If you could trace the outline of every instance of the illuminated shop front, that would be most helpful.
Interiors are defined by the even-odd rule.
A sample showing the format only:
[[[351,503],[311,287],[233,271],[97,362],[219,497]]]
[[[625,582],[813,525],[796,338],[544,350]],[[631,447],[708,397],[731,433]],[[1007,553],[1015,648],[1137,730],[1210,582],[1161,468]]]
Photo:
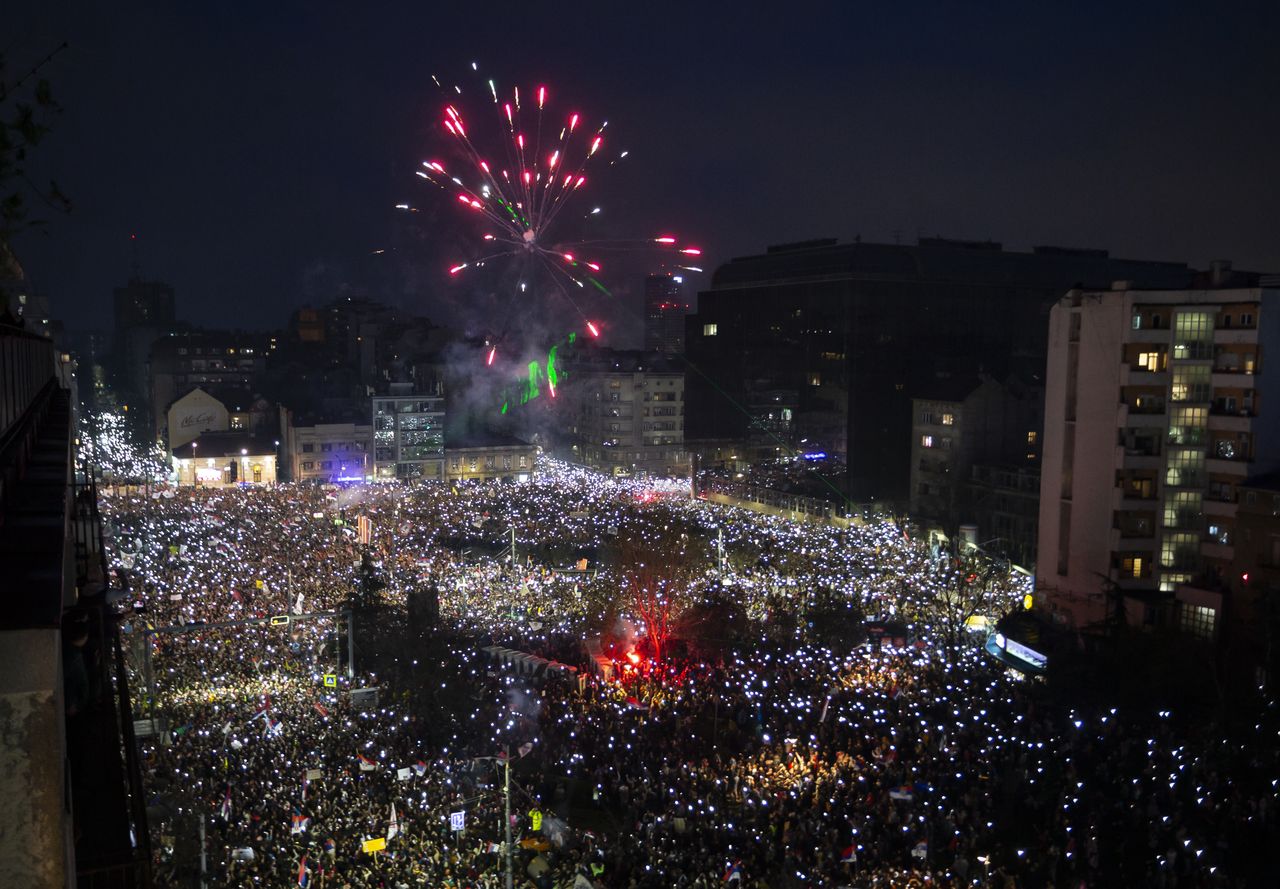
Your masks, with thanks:
[[[274,484],[278,478],[275,440],[266,440],[238,432],[222,433],[205,433],[192,441],[173,449],[173,464],[180,486],[221,487],[242,484],[261,485]]]

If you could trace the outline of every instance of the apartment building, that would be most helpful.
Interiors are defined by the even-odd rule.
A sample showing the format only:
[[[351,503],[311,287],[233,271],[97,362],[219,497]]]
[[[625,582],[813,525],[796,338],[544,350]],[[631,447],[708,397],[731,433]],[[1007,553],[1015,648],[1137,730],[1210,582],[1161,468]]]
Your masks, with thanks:
[[[374,445],[374,476],[379,479],[444,479],[444,437],[445,401],[443,395],[414,393],[411,384],[391,383],[387,394],[375,396],[372,400],[372,421]]]
[[[290,435],[288,456],[292,479],[296,481],[319,481],[326,482],[363,480],[372,475],[373,427],[366,424],[344,423],[318,423],[313,425],[293,427]]]
[[[684,445],[684,373],[671,361],[655,354],[608,351],[575,364],[562,394],[561,405],[570,439],[568,456],[574,461],[618,475],[689,476],[690,464]]]
[[[1194,290],[1140,290],[1118,281],[1110,291],[1070,291],[1050,312],[1039,533],[1038,583],[1058,606],[1071,611],[1078,625],[1120,616],[1132,623],[1179,624],[1189,614],[1211,635],[1234,569],[1238,489],[1247,477],[1280,467],[1280,402],[1271,405],[1263,371],[1269,357],[1280,353],[1280,278],[1233,272],[1227,263],[1217,263]]]

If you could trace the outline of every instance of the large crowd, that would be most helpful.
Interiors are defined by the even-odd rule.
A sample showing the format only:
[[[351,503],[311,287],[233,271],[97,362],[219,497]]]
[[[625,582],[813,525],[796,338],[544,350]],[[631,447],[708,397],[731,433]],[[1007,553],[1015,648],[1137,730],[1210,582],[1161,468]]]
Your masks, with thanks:
[[[1225,742],[1160,713],[1071,710],[1045,700],[1040,688],[985,657],[978,638],[942,632],[929,604],[956,586],[955,563],[891,521],[845,527],[791,521],[698,501],[676,486],[606,479],[545,459],[529,484],[298,486],[158,490],[107,498],[113,565],[129,595],[125,628],[140,708],[159,728],[141,741],[158,873],[164,885],[192,885],[200,860],[187,852],[195,824],[201,824],[209,886],[490,887],[503,885],[504,781],[509,767],[516,885],[540,887],[883,886],[1266,886],[1280,775],[1274,727],[1263,719],[1253,737]],[[643,617],[626,596],[628,550],[678,549],[689,599],[731,600],[750,622],[752,636],[653,655]],[[911,630],[907,645],[835,645],[806,636],[804,614],[834,596],[867,618],[899,620]],[[997,566],[984,576],[991,616],[1022,601],[1027,579]],[[574,667],[532,674],[484,652],[497,644]],[[424,595],[433,602],[426,620],[413,603]]]

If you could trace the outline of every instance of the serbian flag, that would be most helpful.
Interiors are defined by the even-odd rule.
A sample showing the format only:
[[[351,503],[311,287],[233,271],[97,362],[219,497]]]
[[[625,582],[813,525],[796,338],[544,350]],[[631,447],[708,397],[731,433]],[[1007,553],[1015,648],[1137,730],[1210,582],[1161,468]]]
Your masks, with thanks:
[[[292,817],[291,834],[299,834],[305,832],[309,825],[310,818],[299,814],[294,814]]]
[[[361,771],[373,771],[376,767],[376,763],[362,754],[357,754],[357,758],[359,765]]]
[[[328,718],[329,712],[319,701],[313,703],[314,709],[318,712],[320,716]]]
[[[422,777],[427,772],[427,765],[424,761],[420,760],[411,766],[417,776]]]
[[[336,842],[331,838],[324,840],[323,847],[324,852],[332,857],[336,854]]]
[[[306,889],[309,885],[309,871],[306,865],[308,856],[304,854],[300,862],[297,876],[298,886],[302,889]]]
[[[259,709],[257,709],[249,720],[250,723],[261,717],[267,716],[270,709],[270,699],[268,697]]]
[[[726,871],[721,882],[731,882],[736,881],[741,882],[742,877],[741,873],[740,862],[734,862]]]
[[[231,789],[229,783],[220,809],[220,816],[225,820],[230,820],[232,812],[231,795]]]
[[[649,709],[648,705],[641,703],[635,696],[626,698],[626,702],[629,707],[640,710],[647,710]]]
[[[913,788],[909,785],[903,785],[899,787],[891,789],[889,793],[889,797],[894,800],[903,800],[908,801],[913,800],[914,795]]]
[[[855,845],[850,845],[841,852],[840,863],[855,863],[857,858]]]

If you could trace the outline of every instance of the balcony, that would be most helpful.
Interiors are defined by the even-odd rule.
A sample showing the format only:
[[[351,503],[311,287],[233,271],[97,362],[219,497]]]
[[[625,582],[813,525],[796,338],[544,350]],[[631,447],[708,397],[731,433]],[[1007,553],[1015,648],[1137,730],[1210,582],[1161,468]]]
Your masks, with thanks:
[[[1215,456],[1211,453],[1206,458],[1205,467],[1208,472],[1234,476],[1242,478],[1249,474],[1252,462],[1246,458],[1228,458]]]
[[[1169,382],[1169,371],[1151,371],[1137,366],[1127,365],[1122,369],[1120,382],[1122,386],[1134,385],[1145,386],[1167,386]]]
[[[1171,337],[1171,331],[1167,326],[1158,328],[1145,328],[1126,331],[1125,343],[1152,343],[1169,344]]]
[[[1258,329],[1254,328],[1219,328],[1214,331],[1214,343],[1218,345],[1243,344],[1252,344],[1258,342]]]
[[[1242,415],[1238,412],[1228,413],[1211,410],[1208,419],[1208,427],[1211,431],[1230,432],[1247,432],[1252,430],[1254,417],[1249,414]]]
[[[1162,466],[1162,457],[1157,454],[1151,454],[1144,450],[1117,446],[1116,464],[1128,470],[1159,470]]]
[[[1201,544],[1201,554],[1204,558],[1229,562],[1234,559],[1234,546],[1230,544],[1225,544],[1214,541],[1206,541]]]
[[[1221,499],[1212,499],[1206,496],[1202,503],[1202,512],[1207,517],[1231,517],[1237,515],[1237,504],[1233,501]]]

